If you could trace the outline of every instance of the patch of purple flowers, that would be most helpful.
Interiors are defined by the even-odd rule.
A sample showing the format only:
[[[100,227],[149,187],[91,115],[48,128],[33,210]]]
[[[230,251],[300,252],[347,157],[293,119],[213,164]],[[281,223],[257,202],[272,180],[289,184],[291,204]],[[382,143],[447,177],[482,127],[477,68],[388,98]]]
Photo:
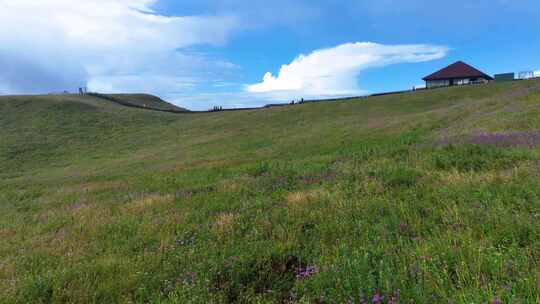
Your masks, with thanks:
[[[445,146],[459,144],[487,145],[504,148],[511,147],[524,147],[533,148],[536,146],[540,145],[540,130],[535,130],[531,131],[526,131],[504,132],[496,133],[482,132],[466,137],[453,137],[443,136],[438,142],[439,145]]]
[[[372,299],[372,303],[382,303],[384,300],[384,296],[378,292],[374,294]]]
[[[527,147],[531,148],[535,146],[540,145],[540,129],[535,131],[520,131],[516,132],[496,133],[481,133],[474,135],[471,139],[471,144],[482,145],[490,145],[498,147]]]
[[[494,299],[491,303],[492,304],[503,304],[502,300],[499,299],[498,298]]]
[[[388,296],[386,296],[378,290],[376,290],[372,297],[368,296],[367,299],[363,294],[361,291],[360,294],[359,302],[357,302],[352,298],[349,299],[347,303],[350,304],[384,304],[382,303],[391,304],[398,304],[400,303],[401,291],[400,289],[396,289],[394,293],[392,295],[388,294]]]
[[[299,279],[306,279],[318,273],[319,271],[318,267],[316,266],[309,266],[305,267],[300,267],[296,272],[296,277]]]

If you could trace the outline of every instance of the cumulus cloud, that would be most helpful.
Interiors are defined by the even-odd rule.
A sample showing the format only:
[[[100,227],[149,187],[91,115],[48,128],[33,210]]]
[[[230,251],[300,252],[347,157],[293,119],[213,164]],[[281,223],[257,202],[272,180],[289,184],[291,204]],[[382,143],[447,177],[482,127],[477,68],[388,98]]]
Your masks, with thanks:
[[[357,85],[357,77],[361,71],[371,68],[400,63],[411,63],[429,61],[444,57],[448,51],[447,47],[441,46],[417,44],[407,45],[386,45],[368,42],[357,42],[344,44],[331,48],[317,50],[307,55],[300,55],[289,64],[283,65],[276,76],[269,72],[265,74],[261,83],[246,86],[246,91],[250,93],[274,96],[313,97],[354,95],[366,93]]]
[[[225,16],[161,16],[151,9],[157,0],[50,0],[46,1],[18,0],[14,1],[0,1],[0,65],[4,68],[0,80],[0,87],[12,93],[33,93],[69,89],[73,90],[78,86],[88,84],[90,88],[128,91],[139,90],[141,84],[149,85],[162,83],[188,86],[199,79],[197,74],[208,74],[208,70],[230,68],[230,63],[196,54],[189,54],[183,50],[188,47],[201,44],[222,45],[238,26],[237,18]]]
[[[540,70],[536,71],[534,73],[534,77],[540,77]]]

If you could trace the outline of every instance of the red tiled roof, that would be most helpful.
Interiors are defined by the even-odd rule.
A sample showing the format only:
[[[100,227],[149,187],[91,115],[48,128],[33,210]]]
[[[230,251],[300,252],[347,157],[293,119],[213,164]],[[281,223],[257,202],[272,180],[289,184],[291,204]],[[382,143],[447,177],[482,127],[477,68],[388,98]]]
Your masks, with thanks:
[[[461,61],[459,61],[430,75],[422,79],[425,80],[441,80],[445,79],[466,78],[483,77],[489,79],[493,79],[492,77],[465,63]]]

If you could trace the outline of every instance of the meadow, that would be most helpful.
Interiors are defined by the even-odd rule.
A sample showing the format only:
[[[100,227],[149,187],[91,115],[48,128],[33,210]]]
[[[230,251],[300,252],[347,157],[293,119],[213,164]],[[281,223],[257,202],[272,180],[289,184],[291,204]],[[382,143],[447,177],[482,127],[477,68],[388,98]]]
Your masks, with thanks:
[[[0,96],[0,303],[495,303],[540,303],[540,79],[423,91],[360,99],[231,112],[176,114],[124,107],[88,96]]]

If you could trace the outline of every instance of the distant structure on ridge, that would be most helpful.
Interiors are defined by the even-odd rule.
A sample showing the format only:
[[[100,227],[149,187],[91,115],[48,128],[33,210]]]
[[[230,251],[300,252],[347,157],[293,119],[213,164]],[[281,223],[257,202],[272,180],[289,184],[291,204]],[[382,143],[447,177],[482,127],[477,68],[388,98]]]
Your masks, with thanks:
[[[512,73],[503,73],[494,75],[494,77],[496,82],[513,81],[515,80],[515,73],[511,72]]]
[[[534,72],[532,71],[523,71],[518,73],[518,79],[523,80],[525,80],[534,78]]]
[[[79,95],[83,96],[87,94],[88,92],[87,87],[81,87],[78,89]]]
[[[473,67],[461,61],[459,61],[423,78],[426,83],[426,88],[433,88],[455,86],[473,84],[483,84],[493,80],[492,77]]]

